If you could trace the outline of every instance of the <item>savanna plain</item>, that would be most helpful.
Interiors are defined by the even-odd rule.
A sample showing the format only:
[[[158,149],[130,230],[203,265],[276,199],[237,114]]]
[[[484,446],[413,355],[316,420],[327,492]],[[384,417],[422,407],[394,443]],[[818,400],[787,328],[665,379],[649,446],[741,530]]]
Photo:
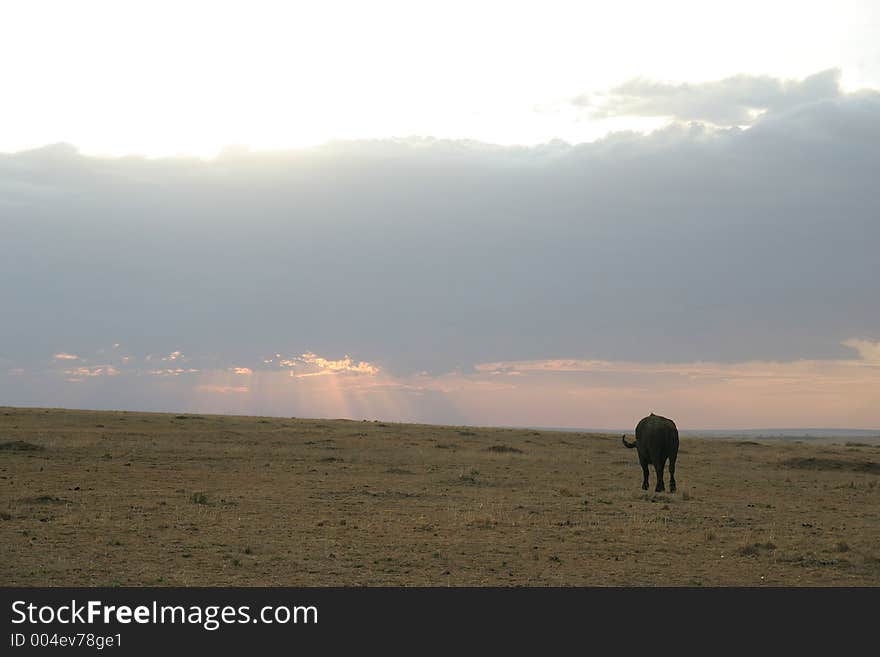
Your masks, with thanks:
[[[0,584],[8,586],[224,586],[412,586],[578,586],[582,585],[683,586],[880,586],[880,447],[877,442],[754,440],[682,437],[676,473],[678,492],[657,493],[641,490],[641,472],[635,452],[622,447],[620,435],[291,418],[0,408]]]

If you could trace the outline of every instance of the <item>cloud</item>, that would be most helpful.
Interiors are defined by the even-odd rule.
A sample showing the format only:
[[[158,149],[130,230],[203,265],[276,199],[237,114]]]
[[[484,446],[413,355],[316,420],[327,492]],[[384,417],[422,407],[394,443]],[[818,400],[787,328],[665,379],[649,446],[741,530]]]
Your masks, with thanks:
[[[253,375],[253,370],[248,367],[233,367],[232,370],[235,374],[240,375]]]
[[[347,355],[342,359],[338,360],[330,360],[320,357],[313,353],[310,352],[302,354],[301,359],[303,363],[317,367],[319,371],[335,373],[343,372],[350,373],[372,375],[378,374],[380,370],[376,365],[363,361],[357,362],[353,361],[351,357]]]
[[[111,365],[104,365],[100,366],[71,368],[63,371],[70,379],[77,381],[92,377],[115,376],[119,375],[119,370]]]
[[[154,369],[149,371],[150,375],[163,377],[170,376],[177,376],[197,373],[201,370],[193,368],[166,368],[162,369]]]
[[[856,350],[859,354],[861,359],[873,364],[880,365],[880,341],[874,341],[858,339],[850,339],[843,342],[843,344]]]
[[[57,353],[53,355],[53,360],[80,360],[80,357],[74,354],[72,354],[61,352],[62,353]]]
[[[584,95],[572,99],[572,104],[586,109],[595,118],[628,116],[666,117],[681,121],[702,121],[722,126],[743,125],[752,124],[763,112],[776,112],[817,101],[837,99],[841,96],[839,69],[829,69],[800,80],[783,80],[767,76],[738,75],[716,81],[693,84],[677,84],[637,78],[616,87],[604,94],[590,96]]]
[[[746,129],[676,124],[649,134],[617,133],[592,143],[525,148],[428,139],[339,142],[308,150],[245,153],[211,160],[86,157],[69,148],[0,155],[0,195],[14,187],[17,210],[2,217],[12,241],[0,243],[0,302],[6,321],[0,322],[1,370],[25,369],[19,377],[2,376],[2,398],[36,406],[75,399],[104,407],[173,407],[173,399],[189,399],[195,384],[235,386],[244,381],[233,368],[248,368],[249,395],[226,395],[218,409],[265,399],[267,408],[293,408],[290,414],[339,413],[346,394],[352,415],[386,409],[390,416],[457,422],[469,416],[504,421],[504,402],[511,421],[525,421],[535,409],[525,390],[546,406],[542,422],[577,413],[548,395],[570,398],[588,394],[562,385],[566,377],[592,379],[591,389],[617,390],[636,409],[667,392],[667,381],[689,376],[756,381],[764,363],[850,361],[870,370],[843,339],[856,337],[867,355],[880,338],[880,307],[877,297],[880,200],[876,193],[876,172],[880,167],[880,93],[813,92],[802,80]],[[121,373],[113,378],[80,377],[109,385],[50,386],[79,364],[110,364]],[[60,345],[82,361],[50,359]],[[492,393],[476,380],[515,385]],[[484,412],[467,394],[498,404]],[[541,378],[556,382],[544,392],[530,383]],[[509,369],[485,370],[486,363],[506,363]],[[615,377],[628,379],[626,389],[612,386]],[[797,420],[793,405],[778,416]],[[804,102],[785,106],[799,91]]]
[[[341,373],[369,375],[376,375],[381,371],[379,367],[366,361],[355,361],[348,354],[341,359],[335,360],[324,358],[312,352],[306,352],[296,357],[287,357],[277,352],[274,357],[262,359],[262,363],[271,367],[276,366],[296,371],[291,371],[289,376],[304,377]]]

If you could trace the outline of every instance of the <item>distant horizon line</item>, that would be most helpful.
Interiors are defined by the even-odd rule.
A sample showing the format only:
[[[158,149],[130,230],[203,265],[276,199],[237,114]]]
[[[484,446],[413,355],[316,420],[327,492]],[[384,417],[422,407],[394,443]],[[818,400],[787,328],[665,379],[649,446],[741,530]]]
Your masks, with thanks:
[[[238,413],[215,413],[196,410],[177,410],[169,411],[120,409],[116,408],[84,408],[41,406],[10,406],[0,404],[0,410],[59,411],[158,414],[166,415],[185,414],[226,417],[247,417],[328,421],[337,420],[356,422],[380,422],[392,424],[404,424],[479,428],[518,429],[572,433],[632,433],[634,429],[614,428],[542,426],[536,425],[503,425],[447,423],[391,420],[379,418],[314,417],[279,415],[250,415]],[[680,433],[693,436],[702,435],[724,436],[759,435],[788,437],[809,436],[819,437],[874,436],[880,438],[880,429],[819,427],[765,427],[761,428],[720,428],[713,429],[679,428]]]
[[[869,436],[880,437],[880,429],[805,427],[767,427],[763,428],[746,428],[736,429],[732,428],[712,429],[678,429],[681,434],[696,436],[702,435],[719,436],[740,436],[747,435],[769,437],[824,437]],[[567,428],[563,427],[498,427],[501,428],[521,428],[548,431],[598,433],[618,433],[622,432],[632,434],[632,429]]]

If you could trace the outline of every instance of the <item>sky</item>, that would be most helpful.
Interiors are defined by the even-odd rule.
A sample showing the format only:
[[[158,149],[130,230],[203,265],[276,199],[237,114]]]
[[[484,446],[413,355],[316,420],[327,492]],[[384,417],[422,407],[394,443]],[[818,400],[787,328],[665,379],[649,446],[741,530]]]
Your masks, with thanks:
[[[5,2],[0,10],[0,118],[0,404],[283,415],[487,425],[626,428],[651,411],[675,418],[681,428],[826,427],[880,429],[880,203],[875,190],[880,161],[880,11],[870,2],[606,3],[198,3],[40,2]]]

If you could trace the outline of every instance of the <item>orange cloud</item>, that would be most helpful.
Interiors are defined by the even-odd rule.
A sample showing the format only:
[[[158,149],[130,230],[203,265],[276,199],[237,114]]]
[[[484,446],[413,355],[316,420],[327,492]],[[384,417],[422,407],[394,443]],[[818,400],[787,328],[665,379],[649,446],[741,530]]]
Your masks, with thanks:
[[[370,363],[363,361],[355,363],[350,356],[346,355],[342,360],[329,360],[318,356],[310,351],[301,355],[301,359],[304,363],[315,366],[323,370],[334,372],[349,372],[361,374],[374,375],[378,374],[380,369]]]
[[[70,377],[75,378],[80,380],[84,377],[115,376],[119,374],[119,370],[110,365],[101,365],[103,366],[89,367],[82,367],[71,369],[67,369],[63,372]]]
[[[277,363],[278,366],[293,369],[303,369],[307,371],[297,374],[291,373],[291,377],[303,378],[330,373],[346,373],[370,375],[377,375],[380,371],[379,367],[366,361],[356,362],[348,355],[338,360],[333,360],[322,357],[312,352],[306,352],[295,358],[284,358],[281,354],[277,354],[272,358],[263,359],[263,363],[269,365]]]

